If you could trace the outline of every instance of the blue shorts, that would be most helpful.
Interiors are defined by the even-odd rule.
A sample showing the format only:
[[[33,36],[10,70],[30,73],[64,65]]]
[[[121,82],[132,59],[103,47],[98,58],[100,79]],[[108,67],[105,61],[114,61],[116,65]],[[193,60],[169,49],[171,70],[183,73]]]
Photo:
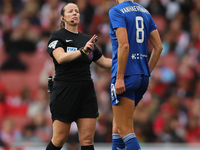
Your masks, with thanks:
[[[120,97],[126,97],[130,99],[135,101],[135,106],[137,106],[137,105],[142,98],[148,87],[149,82],[149,78],[148,76],[138,75],[131,75],[133,76],[128,76],[124,78],[126,91],[123,93],[119,95],[116,95],[115,85],[116,79],[117,78],[112,78],[111,81],[110,89],[111,93],[111,104],[114,105],[118,104],[120,100]]]

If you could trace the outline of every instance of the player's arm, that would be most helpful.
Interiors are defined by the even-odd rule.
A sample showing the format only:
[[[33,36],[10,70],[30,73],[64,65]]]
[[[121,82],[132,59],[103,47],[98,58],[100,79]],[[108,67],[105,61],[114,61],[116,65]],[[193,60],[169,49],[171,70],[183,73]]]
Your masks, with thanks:
[[[129,53],[129,45],[127,32],[126,28],[122,27],[118,28],[117,28],[115,33],[116,33],[117,38],[118,42],[118,67],[116,81],[115,87],[116,91],[116,94],[120,94],[124,92],[125,90],[124,77],[127,61]]]
[[[111,58],[107,58],[102,55],[97,61],[95,61],[96,64],[104,68],[109,69],[111,68],[112,64],[112,59]]]
[[[162,45],[161,41],[160,36],[157,29],[153,31],[152,31],[149,36],[149,40],[153,47],[153,50],[150,57],[149,64],[150,74],[152,71],[155,67],[157,63],[163,48]]]
[[[81,52],[80,51],[76,51],[68,53],[66,53],[62,47],[59,47],[55,49],[52,53],[54,57],[59,64],[66,63],[76,59],[81,56]]]

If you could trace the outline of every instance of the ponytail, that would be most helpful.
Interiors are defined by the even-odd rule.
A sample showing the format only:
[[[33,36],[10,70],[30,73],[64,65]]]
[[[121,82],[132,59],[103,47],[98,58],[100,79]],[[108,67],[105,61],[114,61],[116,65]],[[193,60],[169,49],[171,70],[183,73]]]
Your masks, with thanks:
[[[65,23],[62,19],[59,26],[59,30],[65,28]],[[64,11],[65,13],[64,7],[67,5],[69,4],[64,5],[61,9],[60,14],[62,16],[64,16]]]
[[[59,30],[65,28],[65,24],[64,21],[61,20],[59,27]]]

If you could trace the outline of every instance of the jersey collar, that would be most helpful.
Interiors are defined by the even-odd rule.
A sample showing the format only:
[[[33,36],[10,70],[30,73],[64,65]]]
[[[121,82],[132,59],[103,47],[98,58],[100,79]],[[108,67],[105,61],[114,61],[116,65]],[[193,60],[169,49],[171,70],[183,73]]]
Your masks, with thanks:
[[[78,34],[78,30],[77,32],[73,32],[65,28],[66,30],[72,33],[77,34]]]

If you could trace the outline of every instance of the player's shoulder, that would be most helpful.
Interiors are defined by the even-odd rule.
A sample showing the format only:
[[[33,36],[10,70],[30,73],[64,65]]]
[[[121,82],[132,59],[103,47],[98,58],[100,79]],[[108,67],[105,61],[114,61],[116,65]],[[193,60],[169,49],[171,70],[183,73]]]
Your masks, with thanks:
[[[147,14],[150,14],[148,10],[146,8],[139,4],[135,2],[134,1],[134,5],[138,8],[136,9]]]
[[[121,5],[120,7],[118,3],[117,5],[113,6],[109,11],[109,15],[113,14],[122,13],[120,11],[121,7]]]
[[[112,11],[113,11],[121,9],[123,7],[124,7],[123,3],[119,3],[121,4],[118,4],[114,6],[109,10]]]

